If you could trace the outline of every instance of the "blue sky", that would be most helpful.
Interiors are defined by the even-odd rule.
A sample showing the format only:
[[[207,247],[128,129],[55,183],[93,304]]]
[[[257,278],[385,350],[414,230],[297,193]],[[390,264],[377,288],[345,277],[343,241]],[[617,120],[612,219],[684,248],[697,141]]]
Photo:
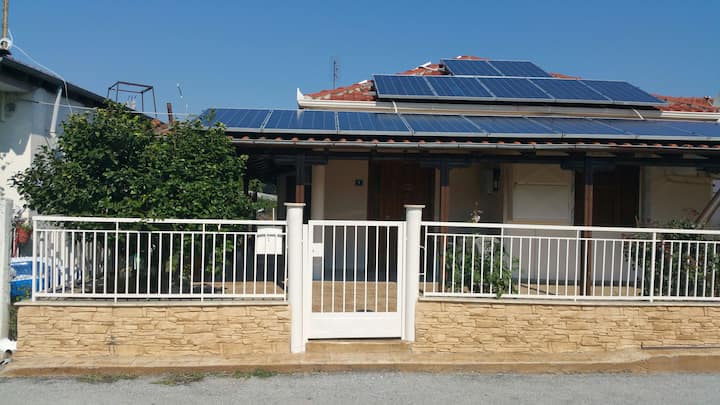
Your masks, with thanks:
[[[10,26],[15,42],[41,63],[73,82],[103,95],[116,79],[155,85],[159,111],[172,101],[176,112],[198,112],[210,106],[294,108],[296,87],[307,93],[332,87],[330,60],[336,56],[340,63],[340,86],[370,78],[373,73],[396,73],[426,62],[466,54],[495,58],[532,60],[546,70],[591,78],[627,80],[650,92],[672,95],[715,96],[720,90],[720,23],[720,2],[716,1],[543,1],[339,1],[242,1],[98,0],[92,1],[10,0]],[[180,100],[176,84],[180,82],[185,100]]]

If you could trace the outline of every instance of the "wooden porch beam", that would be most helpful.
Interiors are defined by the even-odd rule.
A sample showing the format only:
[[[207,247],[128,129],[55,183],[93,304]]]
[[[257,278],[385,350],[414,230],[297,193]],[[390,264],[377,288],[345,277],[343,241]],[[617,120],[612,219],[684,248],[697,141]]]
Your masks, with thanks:
[[[305,164],[323,164],[330,160],[336,159],[351,160],[418,160],[426,167],[439,167],[443,162],[447,162],[451,167],[461,167],[476,163],[488,163],[492,164],[515,163],[561,164],[564,169],[573,169],[582,170],[584,166],[584,158],[580,157],[575,153],[563,156],[536,155],[532,153],[508,155],[502,154],[403,153],[383,152],[336,152],[303,150],[293,151],[285,149],[267,150],[237,149],[241,153],[271,159],[278,165],[284,165],[293,166],[299,154],[305,155]],[[614,156],[598,156],[592,158],[595,166],[607,165],[609,167],[616,165],[668,167],[694,167],[703,170],[720,171],[720,161],[717,154],[703,154],[695,152],[700,158],[684,158],[680,155],[673,155],[667,154],[657,158],[647,157],[633,157],[625,154]]]

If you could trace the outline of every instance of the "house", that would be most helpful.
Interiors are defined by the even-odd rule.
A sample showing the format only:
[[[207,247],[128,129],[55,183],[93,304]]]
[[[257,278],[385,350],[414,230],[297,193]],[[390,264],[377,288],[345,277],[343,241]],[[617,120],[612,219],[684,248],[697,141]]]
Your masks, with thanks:
[[[394,76],[380,76],[345,87],[308,94],[298,93],[298,111],[216,109],[215,120],[224,123],[239,151],[248,155],[251,175],[278,184],[280,209],[284,201],[305,202],[311,219],[401,220],[405,203],[425,204],[423,218],[444,221],[468,221],[474,213],[481,212],[481,222],[613,226],[650,226],[684,218],[695,220],[711,199],[718,166],[717,160],[720,111],[707,99],[654,97],[626,83],[588,80],[546,72],[529,62],[517,63],[462,57],[421,66]],[[523,69],[538,77],[530,80],[510,78],[506,75],[528,75]],[[587,86],[607,86],[604,96]],[[485,77],[481,85],[468,72]],[[717,215],[710,224],[719,225]],[[499,73],[495,65],[507,70]]]
[[[202,115],[207,125],[222,123],[239,153],[248,155],[248,176],[277,184],[279,220],[152,220],[137,218],[73,218],[36,216],[33,220],[36,243],[31,301],[19,304],[19,357],[103,356],[124,358],[201,354],[207,356],[282,355],[294,363],[315,339],[392,338],[405,340],[411,353],[434,353],[441,362],[512,353],[540,362],[555,355],[624,353],[646,359],[646,348],[689,347],[703,351],[720,343],[720,230],[705,229],[720,201],[712,186],[720,167],[720,113],[709,100],[656,97],[626,82],[550,74],[531,62],[461,57],[424,65],[398,75],[379,75],[347,87],[304,95],[298,90],[298,110],[213,108]],[[668,222],[684,218],[693,223],[680,228]],[[447,353],[462,353],[462,357],[441,357]]]
[[[23,202],[15,189],[11,188],[8,180],[16,173],[30,167],[35,154],[42,145],[53,146],[56,138],[62,134],[61,122],[72,112],[78,112],[82,109],[99,107],[104,104],[105,98],[79,86],[66,82],[56,75],[26,64],[7,55],[0,57],[0,167],[0,197],[12,200],[16,208],[23,207]]]

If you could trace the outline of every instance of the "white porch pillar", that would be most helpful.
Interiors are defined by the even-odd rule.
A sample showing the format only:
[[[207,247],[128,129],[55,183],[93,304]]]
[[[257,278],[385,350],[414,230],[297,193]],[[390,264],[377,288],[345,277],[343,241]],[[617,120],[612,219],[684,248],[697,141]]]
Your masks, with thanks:
[[[311,201],[311,219],[316,220],[320,220],[324,219],[324,205],[325,199],[326,165],[314,165],[312,168]]]
[[[9,280],[10,264],[11,236],[11,226],[13,214],[13,201],[6,199],[0,199],[0,339],[8,337],[9,329],[10,287]]]
[[[302,296],[303,288],[303,276],[302,278],[303,264],[302,233],[303,233],[303,213],[304,203],[285,203],[286,209],[287,227],[286,231],[287,239],[287,275],[289,287],[288,292],[288,299],[290,307],[291,319],[291,353],[297,353],[304,352],[304,348],[302,328],[303,300]]]
[[[418,296],[419,286],[420,244],[422,212],[424,205],[405,205],[406,211],[406,223],[405,230],[406,234],[405,249],[406,253],[405,264],[405,312],[404,316],[405,320],[405,335],[404,340],[412,342],[415,341],[415,313]]]

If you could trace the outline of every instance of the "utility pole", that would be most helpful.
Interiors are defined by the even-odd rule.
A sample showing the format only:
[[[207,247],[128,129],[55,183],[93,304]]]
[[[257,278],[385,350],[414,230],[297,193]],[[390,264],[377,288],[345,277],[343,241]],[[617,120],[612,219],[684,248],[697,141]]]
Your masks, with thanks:
[[[9,8],[9,0],[3,0],[3,5],[2,28],[2,34],[0,37],[0,57],[2,57],[10,54],[11,41],[8,36],[9,28],[8,24]]]

